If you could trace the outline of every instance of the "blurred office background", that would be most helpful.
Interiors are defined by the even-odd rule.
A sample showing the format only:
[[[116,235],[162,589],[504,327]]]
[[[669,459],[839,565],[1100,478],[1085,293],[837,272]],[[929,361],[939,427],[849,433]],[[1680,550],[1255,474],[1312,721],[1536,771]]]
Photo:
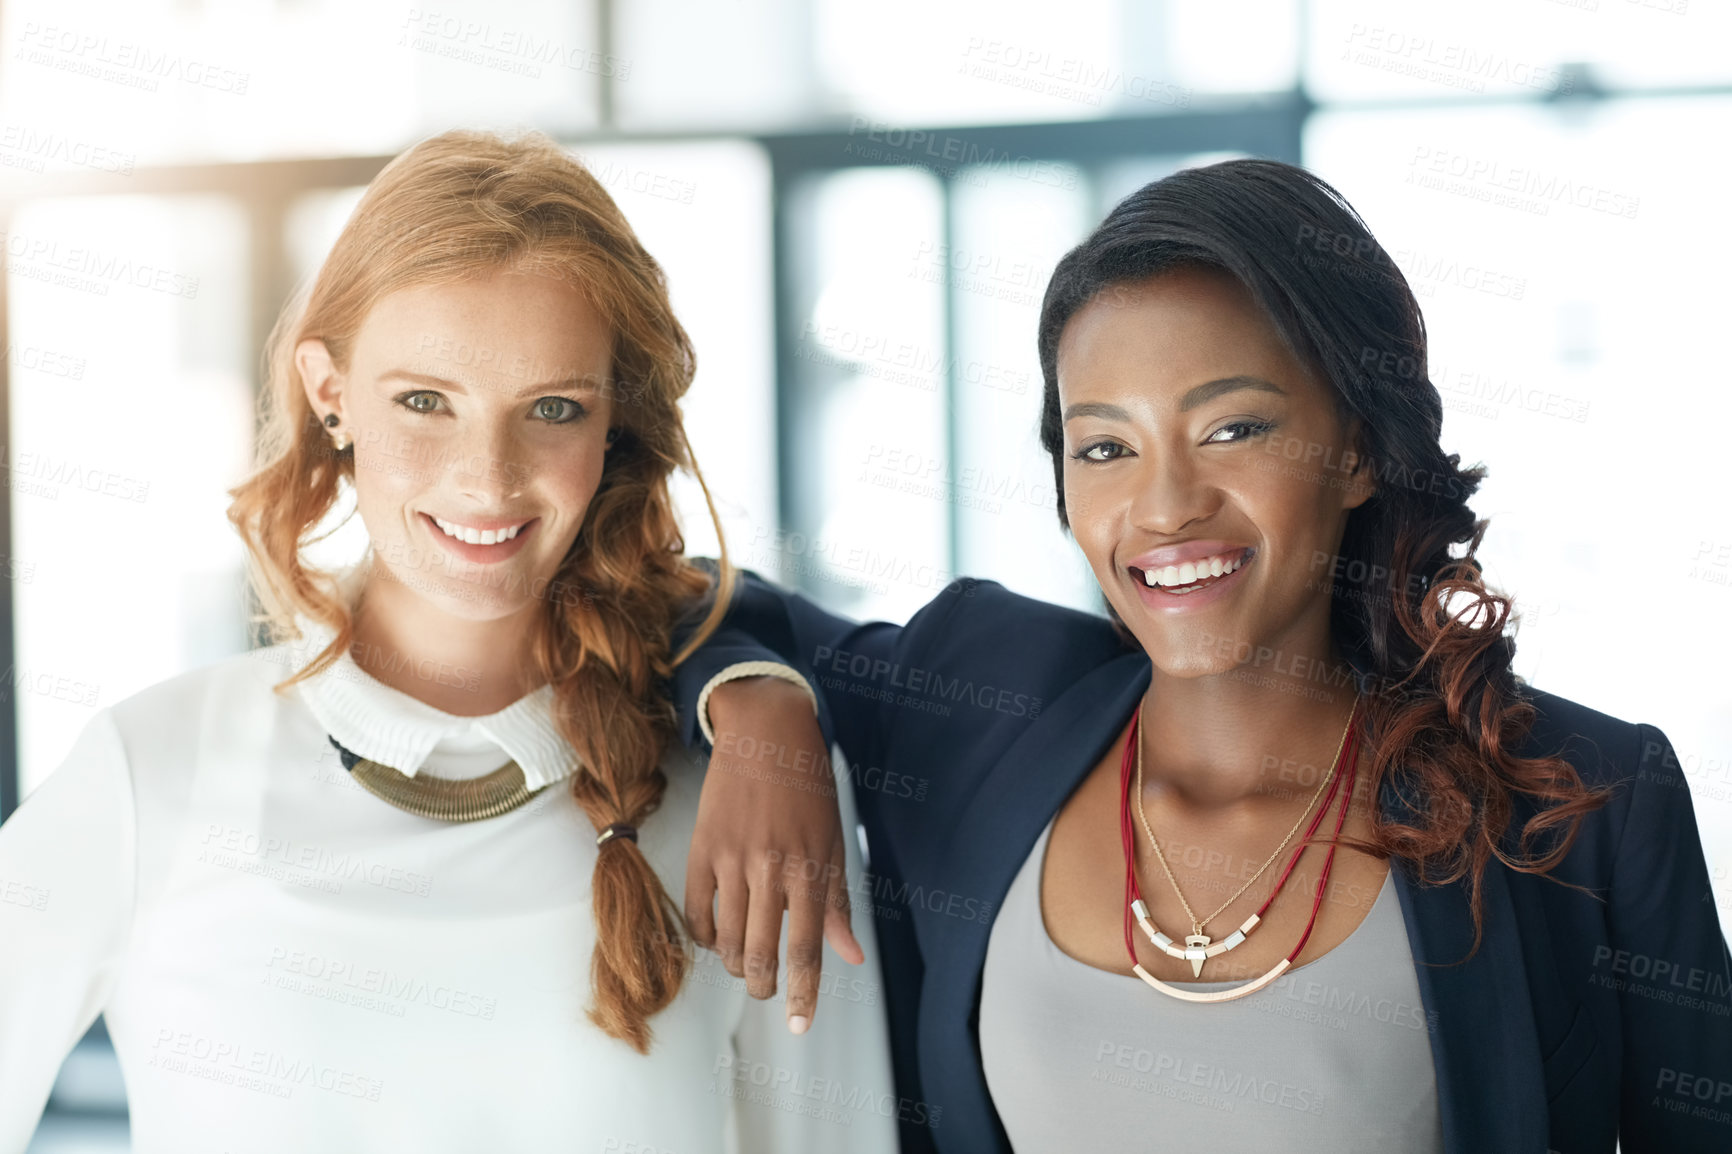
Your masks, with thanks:
[[[10,601],[0,607],[0,639],[13,679],[0,718],[0,816],[50,774],[93,710],[246,646],[241,551],[224,517],[225,491],[248,471],[261,344],[290,291],[315,269],[367,181],[402,147],[447,127],[542,128],[586,157],[670,274],[674,301],[700,352],[688,422],[736,560],[853,615],[904,619],[959,573],[993,578],[1026,593],[1094,609],[1093,579],[1054,516],[1051,467],[1036,443],[1035,316],[1051,265],[1125,193],[1176,168],[1244,154],[1306,163],[1346,193],[1406,273],[1425,309],[1450,448],[1491,468],[1476,508],[1493,521],[1482,558],[1522,607],[1519,670],[1540,686],[1668,732],[1688,770],[1723,921],[1732,923],[1732,504],[1723,436],[1732,426],[1732,361],[1724,353],[1732,238],[1724,212],[1732,172],[1732,8],[1699,0],[1085,0],[952,4],[893,0],[441,0],[437,7],[376,0],[8,0],[0,5],[0,202],[5,242],[3,388],[9,498],[0,504]],[[99,1022],[68,1061],[33,1151],[126,1149],[124,1089]],[[693,550],[717,547],[693,485],[681,492]],[[327,545],[333,559],[360,551],[359,518]]]

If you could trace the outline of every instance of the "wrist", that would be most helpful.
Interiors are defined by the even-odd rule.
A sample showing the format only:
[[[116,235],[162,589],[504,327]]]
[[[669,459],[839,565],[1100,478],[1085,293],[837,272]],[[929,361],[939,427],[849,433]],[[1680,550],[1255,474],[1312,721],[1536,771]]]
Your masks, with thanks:
[[[730,703],[722,707],[731,717],[782,716],[784,694],[791,690],[815,716],[819,712],[816,694],[804,677],[793,669],[778,662],[756,661],[732,664],[712,678],[699,695],[696,705],[697,720],[704,737],[714,746],[716,738],[711,716],[713,704],[718,697]]]
[[[792,708],[802,716],[810,716],[813,708],[810,692],[774,676],[758,675],[730,680],[716,687],[708,700],[711,719],[719,721],[722,717],[762,712],[779,712]]]

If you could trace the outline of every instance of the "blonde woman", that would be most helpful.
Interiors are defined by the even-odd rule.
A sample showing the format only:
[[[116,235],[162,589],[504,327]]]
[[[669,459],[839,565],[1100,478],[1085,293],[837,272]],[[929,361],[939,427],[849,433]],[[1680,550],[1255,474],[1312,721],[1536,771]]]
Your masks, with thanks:
[[[694,364],[659,268],[596,179],[546,137],[449,132],[410,148],[375,179],[307,293],[273,333],[258,471],[234,490],[229,516],[243,538],[276,644],[157,684],[94,715],[64,762],[0,830],[0,876],[48,899],[0,905],[0,1152],[25,1149],[65,1053],[102,1012],[122,1063],[136,1151],[891,1151],[897,1114],[872,958],[819,1013],[752,998],[713,954],[692,954],[678,911],[688,870],[719,884],[706,862],[688,862],[703,773],[677,741],[667,678],[717,626],[713,609],[677,653],[673,637],[712,585],[686,558],[666,485],[673,467],[693,464],[678,408]],[[350,489],[371,543],[362,562],[333,574],[311,567],[301,550]],[[706,849],[742,861],[756,833],[706,812]],[[744,919],[738,879],[721,878],[724,925]]]

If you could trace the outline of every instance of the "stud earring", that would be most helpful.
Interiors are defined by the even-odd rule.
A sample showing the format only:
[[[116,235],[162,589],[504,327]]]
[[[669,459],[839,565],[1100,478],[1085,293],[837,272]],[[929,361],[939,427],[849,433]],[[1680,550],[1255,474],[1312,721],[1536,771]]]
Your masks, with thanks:
[[[332,441],[335,452],[343,452],[349,445],[349,439],[346,433],[339,432],[332,434]],[[334,428],[340,423],[340,419],[335,412],[325,415],[324,424],[330,428]]]

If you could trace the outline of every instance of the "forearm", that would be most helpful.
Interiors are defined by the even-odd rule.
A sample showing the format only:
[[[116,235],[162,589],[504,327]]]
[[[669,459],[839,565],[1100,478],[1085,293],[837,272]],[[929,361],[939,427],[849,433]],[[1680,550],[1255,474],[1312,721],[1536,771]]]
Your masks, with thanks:
[[[837,665],[884,669],[895,663],[903,628],[889,623],[860,623],[832,613],[797,592],[782,588],[742,569],[731,607],[718,632],[676,671],[673,689],[682,722],[681,739],[694,748],[711,738],[696,703],[707,687],[730,667],[749,662],[778,662],[798,672],[817,691],[819,726],[827,741],[838,742],[851,763],[874,764],[883,743],[887,712],[876,695],[825,691],[825,683],[861,684],[860,680],[825,676]]]

